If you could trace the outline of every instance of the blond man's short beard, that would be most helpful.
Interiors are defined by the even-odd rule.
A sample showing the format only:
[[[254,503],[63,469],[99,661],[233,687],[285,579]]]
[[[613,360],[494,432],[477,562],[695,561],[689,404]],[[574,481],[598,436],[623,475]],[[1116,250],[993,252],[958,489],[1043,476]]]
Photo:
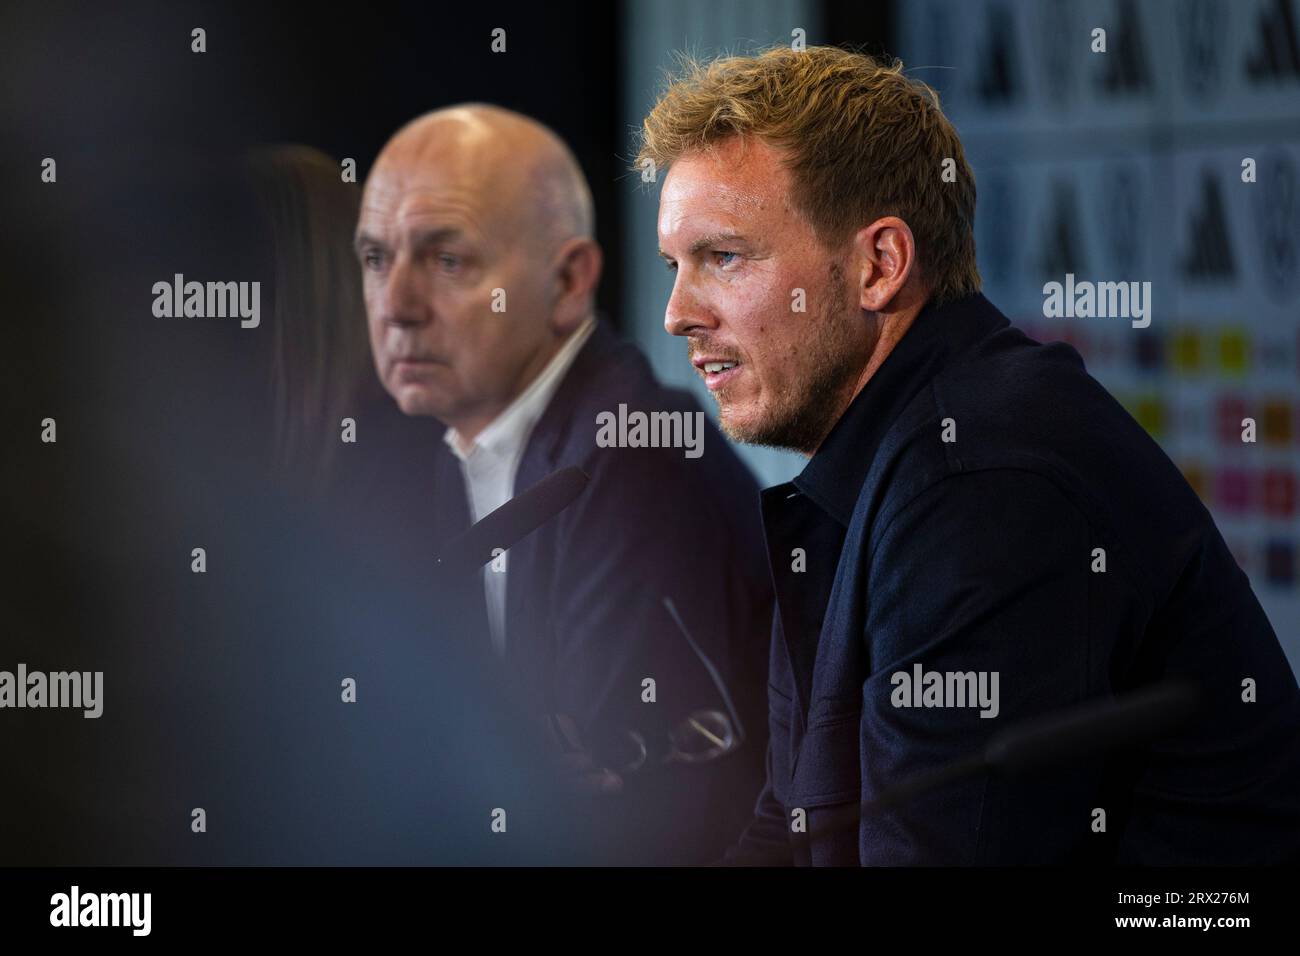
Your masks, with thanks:
[[[839,264],[831,264],[825,296],[820,297],[826,303],[816,323],[810,324],[810,334],[806,343],[810,364],[805,376],[769,400],[759,420],[742,424],[729,422],[722,415],[721,428],[731,439],[742,443],[788,449],[810,455],[818,448],[843,411],[857,375],[861,371],[862,359],[855,347],[860,338],[855,315],[847,307],[848,299],[843,270]]]

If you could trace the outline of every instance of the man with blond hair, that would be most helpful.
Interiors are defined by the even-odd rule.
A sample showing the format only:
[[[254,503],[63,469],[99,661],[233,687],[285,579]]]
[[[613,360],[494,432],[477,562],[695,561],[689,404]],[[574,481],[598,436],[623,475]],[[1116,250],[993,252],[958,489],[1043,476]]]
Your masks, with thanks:
[[[1276,861],[1296,857],[1300,831],[1300,693],[1272,628],[1206,510],[1163,452],[1085,370],[1073,348],[1026,339],[981,293],[973,235],[976,182],[934,92],[893,64],[834,48],[779,49],[687,66],[645,118],[638,166],[664,170],[658,224],[660,252],[676,275],[664,327],[689,342],[689,356],[716,400],[724,430],[736,440],[795,449],[811,459],[797,479],[764,492],[764,518],[777,601],[770,656],[768,781],[733,860],[818,864],[1205,863]],[[1199,692],[1200,710],[1163,737],[1133,727],[1134,748],[1105,747],[1030,774],[1005,776],[970,761],[1003,728],[1030,724],[1072,705],[1107,700],[1175,678]],[[899,802],[879,799],[925,775],[958,769],[951,778]]]

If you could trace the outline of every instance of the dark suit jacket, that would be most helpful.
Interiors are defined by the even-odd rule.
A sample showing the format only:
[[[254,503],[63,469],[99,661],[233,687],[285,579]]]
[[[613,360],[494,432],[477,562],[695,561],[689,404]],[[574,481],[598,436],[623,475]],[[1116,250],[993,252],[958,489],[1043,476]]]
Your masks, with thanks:
[[[1086,861],[1209,864],[1295,859],[1300,841],[1300,703],[1296,681],[1268,621],[1205,508],[1167,456],[1085,370],[1078,354],[1065,344],[1038,345],[1019,332],[980,294],[944,307],[927,306],[795,482],[764,492],[764,516],[778,604],[771,652],[769,780],[734,860],[838,864],[988,864]],[[1078,704],[1144,687],[1165,678],[1186,678],[1201,686],[1202,711],[1181,729],[1151,745],[1016,777],[978,774],[886,812],[866,814],[858,826],[820,832],[831,808],[855,804],[906,778],[974,753],[998,730]],[[926,673],[998,672],[1000,702],[996,718],[964,706],[902,706],[895,677],[919,664]],[[806,834],[791,834],[797,809],[806,813]],[[1257,686],[1255,702],[1244,700],[1247,679]],[[806,550],[805,568],[790,557],[797,546]]]
[[[591,480],[574,504],[508,550],[506,659],[494,662],[521,708],[534,715],[562,713],[574,718],[585,743],[612,757],[630,729],[643,735],[651,752],[650,766],[627,779],[624,794],[571,804],[560,821],[551,813],[543,825],[575,827],[575,845],[601,845],[602,853],[576,862],[659,863],[707,862],[739,838],[761,785],[766,741],[765,671],[773,600],[763,552],[758,490],[750,474],[708,419],[700,458],[687,458],[681,448],[598,448],[597,414],[627,405],[629,410],[699,412],[690,395],[660,387],[641,353],[600,322],[575,359],[530,437],[515,480],[516,495],[562,467],[579,465]],[[426,560],[471,523],[461,468],[431,420],[406,420],[388,437],[381,484],[369,495],[383,503],[382,548],[404,547],[413,560]],[[692,636],[721,672],[735,698],[749,742],[736,754],[709,765],[655,768],[672,728],[694,709],[725,709],[706,671],[661,604],[664,596],[671,597]],[[475,576],[458,589],[465,607],[448,616],[476,623],[456,627],[454,637],[486,654],[489,647],[481,577]],[[644,678],[655,680],[656,702],[642,702]]]

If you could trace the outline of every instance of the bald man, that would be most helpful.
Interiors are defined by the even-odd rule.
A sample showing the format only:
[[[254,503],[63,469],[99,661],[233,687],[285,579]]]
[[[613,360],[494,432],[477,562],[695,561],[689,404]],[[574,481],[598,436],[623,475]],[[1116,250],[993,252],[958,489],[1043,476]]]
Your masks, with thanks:
[[[572,825],[605,827],[610,862],[689,862],[710,860],[738,833],[762,781],[764,676],[770,599],[754,481],[689,396],[660,387],[639,351],[618,339],[593,311],[603,254],[594,239],[592,197],[576,160],[556,134],[530,119],[499,108],[474,104],[439,110],[408,123],[382,150],[366,182],[356,237],[376,371],[389,395],[406,416],[429,417],[444,426],[429,469],[410,476],[434,507],[431,551],[550,473],[576,464],[591,481],[573,505],[483,568],[470,602],[482,610],[480,644],[568,756],[575,778],[599,805],[574,804]],[[652,448],[607,424],[625,413],[662,414],[664,440]],[[682,621],[675,622],[663,599],[670,599]]]

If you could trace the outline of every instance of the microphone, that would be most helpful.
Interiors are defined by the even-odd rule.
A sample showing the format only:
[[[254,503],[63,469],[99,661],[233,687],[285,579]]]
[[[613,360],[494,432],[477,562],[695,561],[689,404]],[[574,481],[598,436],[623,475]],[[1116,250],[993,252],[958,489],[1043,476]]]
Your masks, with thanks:
[[[522,493],[512,498],[448,542],[437,559],[438,570],[449,576],[465,575],[476,570],[493,559],[493,549],[507,550],[570,505],[589,483],[589,477],[580,467],[570,466],[549,475]]]

